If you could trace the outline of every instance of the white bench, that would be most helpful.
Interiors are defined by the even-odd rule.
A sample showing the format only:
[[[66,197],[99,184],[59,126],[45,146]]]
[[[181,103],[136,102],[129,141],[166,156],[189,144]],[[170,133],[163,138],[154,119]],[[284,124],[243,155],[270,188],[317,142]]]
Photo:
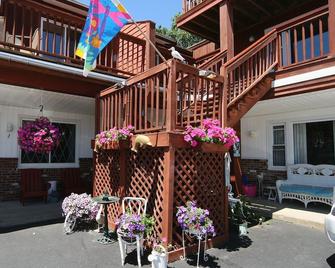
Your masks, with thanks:
[[[299,164],[287,166],[287,180],[280,180],[276,181],[276,185],[278,194],[279,201],[281,204],[283,199],[295,199],[304,203],[306,208],[309,202],[320,202],[332,206],[334,198],[335,188],[335,165],[319,165]]]

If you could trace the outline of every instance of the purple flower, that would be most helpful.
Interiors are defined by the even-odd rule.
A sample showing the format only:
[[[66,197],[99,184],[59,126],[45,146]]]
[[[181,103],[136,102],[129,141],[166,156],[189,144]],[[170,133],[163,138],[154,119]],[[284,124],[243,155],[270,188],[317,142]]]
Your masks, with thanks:
[[[182,206],[178,207],[177,214],[176,212],[177,221],[179,225],[182,229],[194,232],[201,235],[210,234],[215,235],[215,229],[212,222],[209,218],[209,212],[208,210],[197,207],[196,202],[188,201],[186,207]]]

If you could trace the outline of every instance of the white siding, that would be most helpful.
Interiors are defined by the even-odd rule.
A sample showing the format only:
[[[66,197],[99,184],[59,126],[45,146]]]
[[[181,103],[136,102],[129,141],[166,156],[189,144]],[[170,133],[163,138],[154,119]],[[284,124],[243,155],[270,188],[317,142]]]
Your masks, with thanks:
[[[272,152],[271,148],[272,144],[272,125],[279,124],[284,124],[286,135],[286,164],[293,164],[293,124],[299,122],[307,122],[318,121],[335,120],[335,89],[322,91],[288,97],[262,101],[256,104],[241,120],[241,155],[242,159],[262,159],[271,160]],[[250,136],[250,131],[255,131],[254,135]]]

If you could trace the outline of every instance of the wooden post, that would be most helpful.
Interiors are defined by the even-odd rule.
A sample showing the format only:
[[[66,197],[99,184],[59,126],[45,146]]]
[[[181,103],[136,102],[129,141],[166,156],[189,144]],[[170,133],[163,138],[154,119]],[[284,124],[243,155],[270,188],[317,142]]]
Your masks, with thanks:
[[[233,11],[232,7],[231,0],[226,0],[220,7],[220,47],[221,51],[227,50],[227,60],[230,60],[234,55],[234,42],[233,21]]]
[[[163,208],[162,237],[167,238],[167,244],[172,243],[173,225],[173,217],[174,213],[173,209],[174,189],[174,185],[175,153],[175,149],[170,145],[164,153],[164,177],[163,188],[164,186],[163,195]]]
[[[166,119],[166,128],[168,132],[174,131],[176,126],[176,122],[177,104],[177,95],[176,80],[177,76],[176,71],[177,73],[176,66],[176,62],[175,60],[171,60],[170,62],[169,60],[170,65],[169,76],[167,91],[167,109],[166,114],[167,112]]]
[[[145,70],[148,70],[156,65],[156,54],[155,50],[151,44],[147,41],[146,42],[146,49],[145,53],[147,62],[145,64]],[[147,25],[147,37],[151,40],[153,44],[156,44],[156,38],[155,36],[156,32],[155,27],[155,23],[151,22],[148,22]]]
[[[328,20],[329,38],[329,44],[330,54],[334,56],[335,54],[335,0],[328,0],[329,15]]]
[[[95,134],[98,134],[100,131],[100,95],[99,92],[96,96],[95,101]]]

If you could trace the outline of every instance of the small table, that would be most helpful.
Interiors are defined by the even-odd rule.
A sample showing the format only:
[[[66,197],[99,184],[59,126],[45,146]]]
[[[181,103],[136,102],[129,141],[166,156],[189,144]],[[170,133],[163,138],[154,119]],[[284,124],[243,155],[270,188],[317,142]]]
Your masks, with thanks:
[[[276,201],[277,197],[277,190],[275,186],[266,186],[265,189],[268,190],[268,200],[275,201]]]
[[[108,227],[108,211],[107,209],[109,204],[119,202],[120,199],[118,197],[114,196],[106,196],[102,195],[102,196],[93,197],[93,200],[99,204],[100,204],[104,206],[104,230],[103,237],[98,239],[98,242],[102,244],[109,244],[116,241],[111,239],[111,238]]]

